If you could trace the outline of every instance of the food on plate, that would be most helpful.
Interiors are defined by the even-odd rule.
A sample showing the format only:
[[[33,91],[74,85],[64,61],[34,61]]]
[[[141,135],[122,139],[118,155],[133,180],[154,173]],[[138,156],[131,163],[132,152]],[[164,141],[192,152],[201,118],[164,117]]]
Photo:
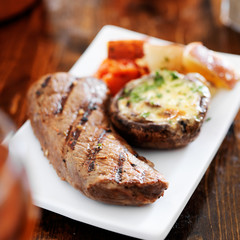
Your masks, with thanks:
[[[147,65],[151,71],[155,71],[161,69],[175,70],[179,72],[186,73],[195,72],[199,73],[204,76],[207,81],[213,85],[210,87],[212,91],[214,86],[218,88],[223,88],[232,89],[235,85],[239,78],[239,77],[228,63],[220,56],[215,52],[210,50],[204,46],[199,42],[194,42],[189,44],[185,46],[176,44],[162,45],[155,45],[146,42],[144,45],[144,55]]]
[[[110,88],[112,95],[114,95],[129,81],[140,77],[154,71],[164,69],[177,71],[184,74],[192,72],[196,72],[202,75],[206,79],[205,83],[210,89],[211,93],[215,93],[216,88],[223,88],[232,89],[240,78],[240,77],[224,59],[215,52],[208,49],[199,42],[194,42],[184,46],[179,44],[157,45],[153,44],[146,40],[121,40],[108,42],[108,58],[103,61],[95,75],[96,77],[104,80]]]
[[[39,140],[43,151],[45,155],[50,161],[60,178],[67,181],[73,186],[83,192],[87,197],[104,202],[112,204],[129,205],[141,205],[148,204],[153,202],[163,195],[168,186],[167,182],[161,174],[153,168],[153,164],[145,158],[138,155],[111,127],[106,111],[109,100],[108,89],[104,82],[92,77],[86,78],[76,78],[67,73],[57,73],[42,77],[41,79],[32,86],[28,93],[29,113],[31,124],[35,134]]]
[[[108,58],[111,59],[136,59],[141,58],[144,56],[143,47],[145,41],[141,40],[118,40],[116,41],[109,41],[108,44]]]
[[[133,80],[126,84],[124,88],[113,98],[110,109],[110,117],[115,127],[128,142],[136,146],[163,149],[170,149],[184,146],[195,139],[198,135],[202,124],[206,115],[210,99],[210,94],[209,90],[202,82],[198,80],[199,74],[191,74],[183,75],[174,71],[162,70],[152,74],[144,76],[138,80]]]
[[[228,63],[228,62],[214,52],[210,50],[198,42],[194,42],[187,45],[184,50],[183,57],[183,64],[187,72],[197,72],[204,76],[211,83],[218,88],[224,87],[222,88],[232,89],[240,78]]]
[[[145,41],[141,40],[119,40],[117,41],[108,41],[107,52],[108,58],[104,59],[94,76],[97,78],[102,79],[107,85],[110,90],[111,95],[115,95],[126,83],[133,79],[138,78],[145,74],[150,73],[143,58],[144,54],[143,50],[143,46]]]
[[[183,53],[184,47],[185,46],[177,44],[161,45],[155,45],[146,42],[144,45],[144,54],[147,65],[149,67],[150,71],[155,71],[160,69],[164,69],[173,70],[180,72],[184,72],[184,70],[182,60]]]
[[[119,60],[111,59],[105,59],[100,66],[95,76],[96,77],[103,80],[107,85],[110,90],[111,94],[114,95],[130,80],[138,78],[147,73],[148,73],[148,68],[143,66],[138,65],[135,60],[127,59],[117,59]]]

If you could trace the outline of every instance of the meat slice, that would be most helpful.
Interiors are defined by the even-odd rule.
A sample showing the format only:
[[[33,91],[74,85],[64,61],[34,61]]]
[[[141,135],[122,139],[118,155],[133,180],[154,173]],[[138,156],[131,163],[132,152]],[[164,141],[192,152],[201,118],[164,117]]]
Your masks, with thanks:
[[[84,193],[87,197],[104,202],[112,204],[129,205],[142,205],[151,203],[163,195],[165,189],[167,189],[168,183],[160,173],[153,168],[153,164],[144,158],[139,156],[113,129],[110,124],[106,111],[109,99],[108,90],[104,82],[94,78],[76,78],[67,73],[57,73],[43,77],[31,87],[28,93],[29,113],[31,124],[35,134],[39,140],[45,155],[50,161],[59,176]]]

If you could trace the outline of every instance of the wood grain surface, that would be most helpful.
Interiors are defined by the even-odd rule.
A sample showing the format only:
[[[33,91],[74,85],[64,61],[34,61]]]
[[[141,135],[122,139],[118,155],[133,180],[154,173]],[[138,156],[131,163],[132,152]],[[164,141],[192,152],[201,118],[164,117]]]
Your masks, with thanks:
[[[20,15],[0,23],[0,109],[9,115],[18,128],[27,120],[26,111],[26,94],[28,87],[42,75],[50,72],[61,71],[68,71],[88,46],[101,28],[107,24],[111,24],[167,40],[185,44],[194,41],[200,41],[209,48],[218,51],[240,54],[240,34],[220,24],[216,16],[217,10],[211,6],[217,6],[216,2],[221,0],[153,0],[149,1],[143,0],[134,0],[130,1],[124,0],[113,1],[109,0],[80,0],[76,1],[58,0],[44,1],[38,1],[29,9]],[[227,135],[202,180],[185,208],[166,239],[240,239],[240,120],[240,113],[238,113]],[[111,232],[69,219],[46,210],[42,210],[41,220],[34,233],[33,239],[130,239],[132,238]]]

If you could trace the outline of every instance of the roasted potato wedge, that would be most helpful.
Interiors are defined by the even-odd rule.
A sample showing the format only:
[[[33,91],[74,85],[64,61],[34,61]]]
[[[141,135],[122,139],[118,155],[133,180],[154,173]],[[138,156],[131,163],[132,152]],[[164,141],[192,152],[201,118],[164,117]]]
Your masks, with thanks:
[[[149,43],[145,43],[144,46],[144,53],[147,64],[150,70],[151,71],[155,71],[160,69],[164,69],[173,70],[180,72],[183,72],[184,70],[182,62],[182,58],[183,54],[184,46],[176,44],[164,45],[153,45]]]
[[[218,88],[223,88],[232,89],[235,85],[238,80],[239,80],[239,76],[235,72],[228,63],[215,52],[210,50],[204,46],[199,42],[195,42],[187,45],[184,50],[183,55],[183,65],[187,72],[197,72],[204,76],[208,81]]]

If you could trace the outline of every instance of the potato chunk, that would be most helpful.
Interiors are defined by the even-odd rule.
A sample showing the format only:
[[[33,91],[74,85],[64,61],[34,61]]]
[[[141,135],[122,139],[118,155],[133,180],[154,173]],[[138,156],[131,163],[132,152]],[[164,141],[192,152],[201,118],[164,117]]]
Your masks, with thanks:
[[[215,52],[210,50],[198,42],[194,42],[187,45],[184,50],[183,57],[183,64],[187,72],[197,72],[204,76],[205,78],[215,86],[219,88],[221,87],[229,89],[232,89],[235,85],[239,78],[239,77],[227,62],[222,58]]]
[[[153,45],[149,43],[145,43],[144,46],[144,52],[146,61],[151,72],[152,71],[157,71],[155,70],[163,69],[174,70],[179,72],[183,72],[183,68],[182,59],[183,54],[184,46],[176,44],[164,45]]]

